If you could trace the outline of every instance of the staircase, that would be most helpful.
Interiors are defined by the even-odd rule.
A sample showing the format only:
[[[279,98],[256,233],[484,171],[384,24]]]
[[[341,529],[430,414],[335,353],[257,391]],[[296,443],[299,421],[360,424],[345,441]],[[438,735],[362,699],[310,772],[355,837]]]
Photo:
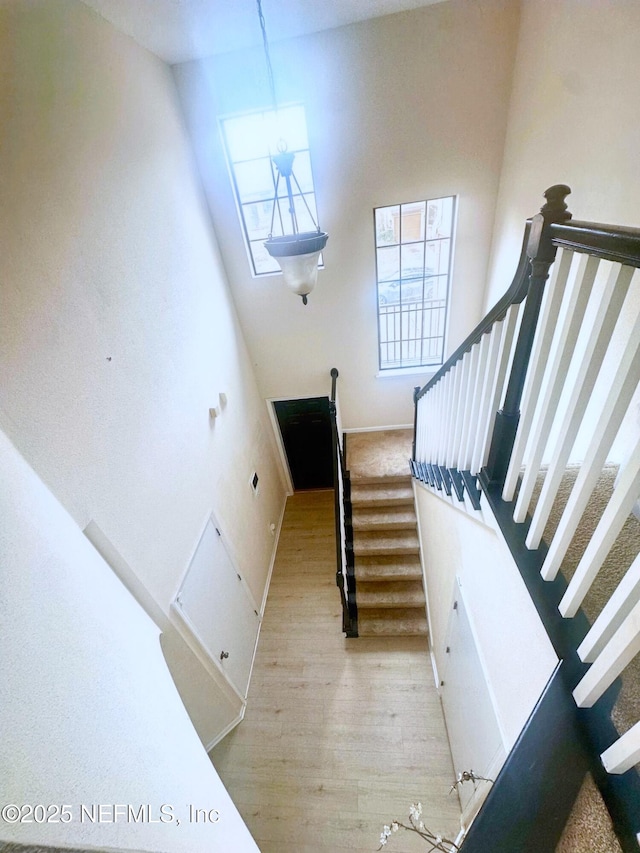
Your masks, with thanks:
[[[426,609],[413,493],[408,462],[411,452],[412,433],[408,430],[386,430],[386,431],[350,434],[347,443],[348,466],[351,474],[351,496],[354,558],[359,636],[427,636]]]
[[[570,188],[558,184],[545,192],[546,204],[526,225],[521,257],[511,287],[429,382],[416,392],[414,478],[440,498],[490,522],[509,550],[559,662],[464,838],[463,853],[538,853],[565,850],[631,853],[640,850],[640,693],[636,671],[640,649],[640,537],[629,536],[637,522],[630,514],[640,495],[640,436],[633,399],[640,382],[640,229],[571,220],[564,200]],[[617,841],[597,842],[584,813],[591,811],[598,796],[608,811]],[[573,846],[564,844],[573,818],[581,829]],[[569,462],[578,464],[570,491],[563,497]],[[581,799],[585,773],[599,794]],[[627,429],[623,453],[613,445],[617,435]],[[610,470],[609,460],[621,463],[617,475]],[[446,489],[447,480],[458,487]]]

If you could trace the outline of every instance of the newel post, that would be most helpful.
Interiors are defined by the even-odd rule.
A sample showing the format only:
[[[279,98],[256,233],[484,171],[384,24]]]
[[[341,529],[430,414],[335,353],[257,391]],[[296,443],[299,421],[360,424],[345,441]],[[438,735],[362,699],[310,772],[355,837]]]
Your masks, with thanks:
[[[525,307],[516,346],[503,407],[497,414],[484,479],[495,484],[501,484],[505,480],[520,415],[520,404],[546,281],[557,251],[551,240],[550,225],[568,221],[572,215],[567,209],[565,198],[571,191],[567,185],[554,185],[544,192],[546,203],[538,214],[532,218],[530,234],[526,252],[530,263],[530,274]]]

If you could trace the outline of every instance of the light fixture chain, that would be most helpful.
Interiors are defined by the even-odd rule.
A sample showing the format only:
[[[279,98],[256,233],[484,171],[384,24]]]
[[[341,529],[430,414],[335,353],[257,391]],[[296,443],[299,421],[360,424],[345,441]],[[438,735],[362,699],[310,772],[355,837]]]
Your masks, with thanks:
[[[295,182],[296,185],[313,224],[319,233],[320,232],[320,228],[315,219],[307,202],[306,197],[302,190],[298,181],[294,173],[292,171],[291,176]]]
[[[261,0],[257,0],[258,15],[262,34],[267,70],[267,74],[274,112],[277,113],[277,102],[274,77],[273,73],[267,36],[265,19],[263,14]]]

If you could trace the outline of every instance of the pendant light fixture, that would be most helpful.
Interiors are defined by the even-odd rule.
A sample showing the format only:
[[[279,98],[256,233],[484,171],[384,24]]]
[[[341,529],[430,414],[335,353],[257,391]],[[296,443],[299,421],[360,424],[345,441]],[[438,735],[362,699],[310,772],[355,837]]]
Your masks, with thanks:
[[[275,259],[281,268],[285,285],[302,298],[303,303],[307,305],[307,297],[316,284],[318,271],[318,259],[328,240],[328,234],[320,230],[302,192],[293,170],[295,154],[287,150],[286,142],[281,140],[278,144],[278,153],[271,157],[276,169],[276,179],[269,236],[264,245],[271,257]],[[291,225],[291,232],[277,237],[273,237],[273,229],[278,201],[278,192],[281,179],[285,182],[289,216]],[[257,0],[258,15],[262,34],[268,78],[276,121],[278,109],[265,22],[262,10],[261,0]],[[316,229],[312,231],[299,232],[294,199],[294,184]]]

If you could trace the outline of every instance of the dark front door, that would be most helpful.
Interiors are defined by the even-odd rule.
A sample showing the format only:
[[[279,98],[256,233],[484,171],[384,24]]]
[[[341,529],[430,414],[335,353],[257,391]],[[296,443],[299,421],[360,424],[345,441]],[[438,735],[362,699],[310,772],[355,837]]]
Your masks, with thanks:
[[[276,401],[274,405],[295,490],[329,488],[333,487],[332,437],[328,397]]]

